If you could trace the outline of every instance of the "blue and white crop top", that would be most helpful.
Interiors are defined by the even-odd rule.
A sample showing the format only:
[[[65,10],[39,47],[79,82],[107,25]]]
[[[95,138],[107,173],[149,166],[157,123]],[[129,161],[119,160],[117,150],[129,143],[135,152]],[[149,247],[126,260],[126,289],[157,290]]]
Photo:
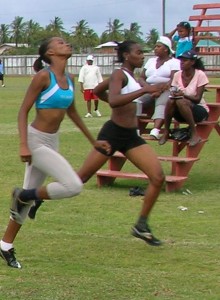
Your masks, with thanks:
[[[66,76],[68,83],[68,89],[64,89],[60,88],[56,80],[55,74],[50,70],[47,71],[49,71],[50,79],[50,84],[48,88],[40,93],[35,103],[36,108],[39,109],[66,109],[71,105],[74,100],[74,93],[73,84],[71,80],[67,74]]]
[[[128,80],[127,85],[122,88],[121,90],[121,94],[125,94],[136,91],[137,90],[141,89],[141,87],[139,83],[126,71],[122,69],[122,70],[125,74]],[[133,102],[140,102],[137,100],[139,100],[138,98],[132,101]]]

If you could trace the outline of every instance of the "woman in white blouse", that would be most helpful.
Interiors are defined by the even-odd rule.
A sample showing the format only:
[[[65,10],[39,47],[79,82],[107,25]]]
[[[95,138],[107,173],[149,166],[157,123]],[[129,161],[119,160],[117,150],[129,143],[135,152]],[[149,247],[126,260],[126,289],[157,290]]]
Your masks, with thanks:
[[[152,118],[154,121],[154,127],[149,134],[154,138],[158,139],[159,137],[160,130],[164,123],[164,113],[166,104],[169,98],[169,93],[170,83],[172,82],[173,76],[176,71],[180,70],[180,64],[179,60],[173,57],[174,52],[171,47],[171,41],[168,37],[162,36],[157,40],[154,50],[156,56],[149,59],[145,65],[141,74],[140,78],[140,82],[143,86],[146,83],[154,85],[155,84],[162,83],[166,84],[167,89],[160,93],[155,94],[154,98],[144,95],[141,99],[144,109],[154,105],[154,112]]]

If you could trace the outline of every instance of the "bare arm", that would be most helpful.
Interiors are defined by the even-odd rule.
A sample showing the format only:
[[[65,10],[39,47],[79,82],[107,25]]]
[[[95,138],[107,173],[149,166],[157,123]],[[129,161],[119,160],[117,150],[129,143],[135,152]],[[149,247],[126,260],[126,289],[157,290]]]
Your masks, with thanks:
[[[147,78],[145,74],[146,70],[145,68],[144,68],[141,73],[139,78],[139,82],[141,86],[143,86],[147,84],[146,82]]]
[[[172,37],[175,33],[177,30],[177,26],[176,28],[171,31],[171,32],[166,35],[168,37],[171,39],[172,39]]]
[[[18,126],[20,141],[20,154],[21,158],[26,158],[30,164],[31,161],[31,155],[27,142],[27,132],[28,116],[29,112],[33,105],[37,97],[42,90],[47,86],[49,81],[49,77],[48,72],[44,71],[41,71],[35,75],[27,91],[19,111],[18,116]]]
[[[94,89],[94,94],[98,96],[102,101],[108,102],[108,94],[107,90],[109,89],[109,84],[110,78],[108,78],[106,79],[97,85]]]
[[[196,95],[194,96],[189,95],[185,94],[183,94],[184,98],[185,98],[197,104],[200,103],[201,100],[204,92],[205,86],[205,85],[198,87],[197,90]]]
[[[121,90],[123,86],[127,83],[127,78],[123,72],[122,70],[118,69],[113,72],[110,78],[109,87],[109,103],[112,108],[122,106],[127,104],[147,93],[152,93],[158,90],[158,86],[156,85],[152,85],[146,84],[138,90],[127,94],[121,94]]]
[[[171,71],[170,80],[165,84],[164,85],[162,89],[163,91],[168,90],[170,89],[172,81],[173,81],[174,74],[178,71],[180,70],[173,70]]]
[[[187,99],[196,104],[200,103],[201,100],[205,89],[205,85],[199,87],[197,87],[196,94],[195,96],[191,95],[188,95],[184,93],[184,92],[180,90],[181,91],[174,92],[171,94],[175,97],[177,96],[181,96],[186,99]]]

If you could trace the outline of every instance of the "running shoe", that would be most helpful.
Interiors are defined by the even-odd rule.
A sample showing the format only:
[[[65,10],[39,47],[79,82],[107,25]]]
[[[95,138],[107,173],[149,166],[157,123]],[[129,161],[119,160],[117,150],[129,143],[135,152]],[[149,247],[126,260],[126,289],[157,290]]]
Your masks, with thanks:
[[[12,195],[11,204],[10,213],[14,221],[15,220],[18,224],[22,224],[23,223],[23,219],[21,215],[23,209],[26,205],[30,205],[30,203],[22,201],[19,197],[21,192],[22,192],[22,189],[18,188],[14,188],[13,192],[12,190]]]
[[[153,235],[147,225],[146,228],[139,228],[137,225],[132,228],[132,235],[143,240],[149,244],[149,245],[154,246],[159,246],[163,243],[155,237]]]
[[[0,249],[0,255],[7,263],[7,265],[13,268],[17,268],[19,269],[21,268],[21,264],[16,260],[15,254],[15,250],[16,249],[12,248],[7,251],[2,251],[4,250]]]
[[[42,200],[35,200],[35,202],[33,206],[31,207],[29,212],[28,215],[30,219],[35,219],[36,213],[37,211],[44,201]]]

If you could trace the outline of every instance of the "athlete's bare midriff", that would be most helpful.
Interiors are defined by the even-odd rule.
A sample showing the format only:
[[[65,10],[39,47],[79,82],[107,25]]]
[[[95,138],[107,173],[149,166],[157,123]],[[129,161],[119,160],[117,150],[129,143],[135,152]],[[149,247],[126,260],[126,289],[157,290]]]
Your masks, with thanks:
[[[112,111],[111,120],[116,124],[122,127],[129,128],[137,128],[138,125],[136,113],[136,103],[129,103],[129,104],[121,106],[122,107],[113,108]]]
[[[59,129],[61,123],[64,118],[66,111],[65,109],[41,109],[37,110],[36,118],[34,120],[31,124],[33,127],[40,131],[48,133],[56,133]]]

